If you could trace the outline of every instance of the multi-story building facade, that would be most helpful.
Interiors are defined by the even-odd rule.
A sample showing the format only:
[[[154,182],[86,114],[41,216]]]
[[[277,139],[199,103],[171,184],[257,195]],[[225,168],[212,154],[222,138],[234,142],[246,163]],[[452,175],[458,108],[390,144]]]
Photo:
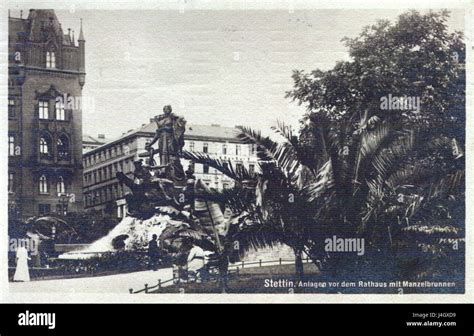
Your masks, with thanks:
[[[135,130],[129,131],[118,138],[94,149],[90,150],[83,155],[84,175],[84,184],[85,206],[86,210],[99,210],[111,214],[116,213],[118,217],[123,217],[126,212],[126,204],[124,196],[129,190],[116,179],[116,172],[120,171],[131,177],[134,169],[133,161],[141,159],[139,155],[146,152],[145,147],[151,140],[155,134],[156,126],[153,121]],[[237,168],[240,164],[252,172],[256,167],[257,159],[255,149],[252,145],[242,143],[238,137],[239,131],[235,128],[216,125],[186,125],[184,150],[195,152],[203,152],[232,162]],[[227,188],[233,186],[233,180],[214,169],[200,164],[195,164],[194,168],[196,177],[200,179],[209,187],[219,189]],[[187,169],[189,162],[183,160],[183,168]]]
[[[80,105],[85,78],[85,39],[81,28],[77,43],[70,30],[65,34],[53,10],[37,10],[31,9],[27,18],[23,18],[21,13],[19,18],[9,17],[8,48],[9,52],[8,103],[8,173],[9,201],[16,203],[22,215],[26,216],[41,215],[57,212],[78,211],[83,210],[82,131],[82,114]]]

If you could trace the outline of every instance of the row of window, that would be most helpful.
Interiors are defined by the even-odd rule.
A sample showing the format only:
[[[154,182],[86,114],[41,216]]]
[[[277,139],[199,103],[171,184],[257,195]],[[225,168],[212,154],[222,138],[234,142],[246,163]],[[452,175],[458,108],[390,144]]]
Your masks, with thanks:
[[[50,120],[50,100],[40,100],[38,103],[38,115],[39,119],[44,120]],[[54,112],[54,119],[60,121],[66,121],[66,113],[65,104],[60,101],[56,101],[54,107],[55,105]],[[15,99],[10,98],[12,99],[8,99],[8,118],[16,118],[16,103]]]
[[[203,180],[202,182],[208,187],[215,190],[219,190],[219,182],[217,181],[216,180],[213,184],[211,181],[207,180]],[[222,185],[222,189],[228,189],[233,185],[230,183],[224,182]]]
[[[49,120],[50,118],[50,101],[48,100],[40,100],[38,103],[38,115],[39,119],[45,120]],[[56,101],[54,107],[55,107],[54,112],[55,110],[55,119],[61,121],[65,121],[66,119],[66,114],[65,105],[64,103],[60,101]]]
[[[130,159],[126,159],[109,165],[90,172],[84,174],[84,181],[85,185],[89,185],[99,183],[111,179],[115,178],[117,172],[122,172],[126,173],[133,170]],[[209,174],[214,173],[208,165],[204,164],[202,166],[202,174]],[[242,163],[238,163],[234,166],[237,172],[241,171],[244,167]],[[249,173],[252,174],[255,172],[255,165],[250,163],[249,168]],[[228,166],[226,162],[224,162],[224,166]],[[196,173],[200,173],[197,170]]]
[[[49,215],[52,213],[50,204],[38,204],[38,211],[40,216]],[[56,214],[67,215],[68,209],[68,205],[66,204],[56,204],[56,210],[55,212]]]
[[[66,135],[62,134],[56,140],[56,148],[57,158],[60,160],[70,160],[70,149],[69,140]],[[52,138],[49,134],[45,133],[46,134],[41,135],[39,141],[39,151],[41,156],[51,157],[53,154],[53,150],[52,146],[53,142]]]
[[[236,144],[234,149],[236,150],[232,154],[229,150],[228,144],[224,143],[221,146],[221,153],[214,153],[212,154],[233,155],[235,154],[237,156],[242,155],[242,147],[240,144]],[[206,153],[210,153],[209,148],[209,144],[207,143],[203,143],[202,151],[199,152]],[[252,144],[253,145],[249,145],[249,155],[255,155],[256,151],[256,147]],[[195,144],[192,140],[189,143],[189,150],[190,152],[194,152],[196,151]]]
[[[101,162],[108,160],[120,155],[124,154],[126,150],[130,148],[128,143],[126,144],[120,144],[111,147],[100,152],[88,155],[84,158],[83,162],[85,167],[89,167]],[[221,155],[233,155],[229,150],[228,144],[224,143],[223,142]],[[238,143],[235,147],[235,155],[242,155],[242,146]],[[203,143],[202,153],[210,153],[209,148],[209,143]],[[191,141],[189,143],[189,151],[195,152],[196,150],[195,142]],[[249,154],[254,156],[256,150],[254,145],[249,145]]]
[[[109,148],[101,152],[96,152],[98,153],[88,155],[84,157],[83,162],[84,166],[87,167],[93,166],[93,165],[121,155],[127,153],[125,153],[128,147],[128,145],[121,144]]]
[[[109,201],[113,201],[122,198],[124,195],[124,187],[121,183],[117,183],[110,185],[106,186],[87,193],[85,195],[85,206],[87,207],[96,205],[104,203]]]
[[[56,138],[56,148],[57,158],[60,160],[70,160],[70,146],[68,137],[63,134]],[[47,133],[44,134],[39,137],[39,152],[41,156],[50,157],[53,155],[53,143],[52,136]],[[15,135],[8,135],[8,156],[15,156],[20,155],[20,147],[16,143],[16,139]]]
[[[244,167],[245,166],[241,163],[236,163],[235,166],[235,170],[238,172],[242,171]],[[206,174],[212,173],[209,166],[205,164],[203,164],[203,173]],[[253,164],[249,164],[249,168],[248,170],[250,174],[254,174],[255,172],[255,165]],[[228,168],[228,163],[224,161],[223,166],[226,168]]]
[[[39,178],[38,184],[39,188],[39,193],[42,194],[49,194],[50,190],[50,182],[47,176],[43,175],[42,174]],[[55,185],[55,189],[57,194],[65,194],[66,192],[66,185],[63,177],[59,176],[56,181]]]
[[[38,180],[38,190],[40,194],[49,194],[50,186],[50,182],[46,176],[45,175],[41,175]],[[64,178],[60,175],[56,180],[55,188],[57,194],[62,194],[66,193],[66,184]],[[14,192],[16,183],[15,178],[15,174],[13,173],[9,173],[8,176],[8,191],[10,192]]]
[[[117,172],[122,172],[127,173],[133,169],[131,166],[132,161],[129,159],[125,159],[95,170],[84,174],[84,183],[87,185],[98,183],[114,178],[115,178]]]

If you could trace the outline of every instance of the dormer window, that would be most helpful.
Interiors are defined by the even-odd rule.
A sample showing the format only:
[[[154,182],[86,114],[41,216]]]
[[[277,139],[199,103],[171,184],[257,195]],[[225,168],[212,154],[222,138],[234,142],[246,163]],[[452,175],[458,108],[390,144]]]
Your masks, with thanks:
[[[46,68],[56,68],[56,61],[55,52],[53,51],[47,51],[46,54]]]

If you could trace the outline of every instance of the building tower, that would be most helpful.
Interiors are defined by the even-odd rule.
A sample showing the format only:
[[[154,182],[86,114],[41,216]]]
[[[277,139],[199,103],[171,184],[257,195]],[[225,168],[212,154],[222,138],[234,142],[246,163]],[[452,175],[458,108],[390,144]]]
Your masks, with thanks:
[[[82,89],[85,83],[85,43],[82,25],[77,46],[70,30],[65,34],[53,10],[40,10],[30,9],[27,19],[9,17],[9,67],[8,90],[9,116],[8,135],[8,167],[9,205],[17,208],[23,216],[41,215],[55,213],[62,214],[83,209],[82,124]]]

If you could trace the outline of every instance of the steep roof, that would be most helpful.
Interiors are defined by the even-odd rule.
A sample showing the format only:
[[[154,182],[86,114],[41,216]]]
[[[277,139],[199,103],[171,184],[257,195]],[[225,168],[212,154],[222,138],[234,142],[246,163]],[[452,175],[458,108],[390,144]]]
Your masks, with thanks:
[[[44,41],[44,34],[43,30],[47,27],[51,27],[58,37],[58,34],[62,38],[64,34],[63,33],[58,19],[53,9],[33,9],[29,11],[28,20],[30,24],[29,38],[33,41]]]
[[[49,33],[54,32],[57,44],[61,44],[69,46],[75,46],[69,34],[64,34],[63,30],[54,10],[50,9],[30,9],[28,17],[26,19],[20,18],[9,17],[9,37],[13,46],[19,38],[19,34],[26,39],[33,42],[45,42]]]

